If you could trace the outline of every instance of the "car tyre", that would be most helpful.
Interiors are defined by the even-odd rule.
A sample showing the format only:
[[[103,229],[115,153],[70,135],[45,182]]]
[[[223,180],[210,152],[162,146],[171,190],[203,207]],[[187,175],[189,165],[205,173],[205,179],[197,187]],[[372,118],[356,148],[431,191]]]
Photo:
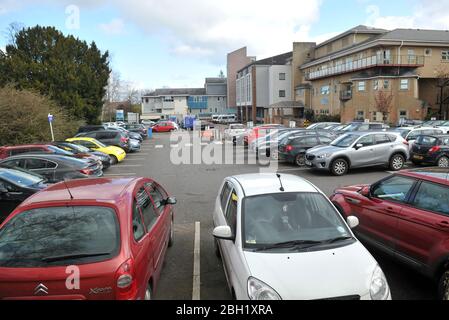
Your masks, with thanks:
[[[399,154],[396,154],[391,157],[389,165],[391,171],[399,171],[403,169],[405,164],[405,158],[403,155]]]
[[[442,275],[439,282],[438,291],[439,296],[440,300],[449,300],[449,269],[442,274]]]
[[[304,167],[305,165],[305,154],[301,153],[299,154],[295,157],[295,164],[299,167]]]
[[[115,155],[111,155],[111,164],[114,165],[118,164],[118,160],[116,156]]]
[[[414,165],[419,166],[422,164],[420,161],[413,160],[411,161]]]
[[[175,237],[174,232],[174,222],[172,218],[170,226],[170,234],[168,243],[168,247],[172,247],[173,246]]]
[[[439,158],[438,163],[438,167],[443,168],[448,168],[449,166],[449,158],[445,156],[443,156]]]
[[[152,290],[151,285],[149,282],[145,291],[145,295],[144,300],[150,301],[151,299],[152,301]]]
[[[332,162],[331,169],[332,174],[336,176],[342,176],[346,174],[349,170],[349,166],[348,162],[344,159],[340,158],[341,159],[336,159],[336,160]]]
[[[214,241],[214,247],[215,255],[218,256],[216,257],[221,259],[221,253],[219,247],[218,241],[215,238]]]

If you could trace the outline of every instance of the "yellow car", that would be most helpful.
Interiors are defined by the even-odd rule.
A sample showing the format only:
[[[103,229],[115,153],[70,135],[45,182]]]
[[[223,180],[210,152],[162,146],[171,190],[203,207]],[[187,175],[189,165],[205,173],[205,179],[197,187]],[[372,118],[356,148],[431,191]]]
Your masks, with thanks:
[[[126,157],[126,152],[122,149],[118,147],[114,146],[107,146],[101,142],[93,138],[81,137],[76,137],[74,138],[66,139],[66,141],[80,145],[88,148],[92,150],[102,152],[108,154],[112,160],[112,164],[116,164],[123,161]]]

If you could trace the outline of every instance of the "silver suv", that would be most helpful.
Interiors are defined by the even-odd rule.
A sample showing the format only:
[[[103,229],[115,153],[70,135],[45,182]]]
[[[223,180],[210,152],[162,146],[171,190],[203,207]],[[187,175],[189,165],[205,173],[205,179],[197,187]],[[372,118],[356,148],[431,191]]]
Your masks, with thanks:
[[[330,146],[320,146],[310,149],[306,154],[306,166],[320,170],[327,170],[338,177],[346,174],[350,168],[371,167],[371,166],[388,165],[392,171],[397,171],[402,169],[409,158],[409,152],[408,143],[399,133],[391,132],[354,132],[343,135],[332,142]]]

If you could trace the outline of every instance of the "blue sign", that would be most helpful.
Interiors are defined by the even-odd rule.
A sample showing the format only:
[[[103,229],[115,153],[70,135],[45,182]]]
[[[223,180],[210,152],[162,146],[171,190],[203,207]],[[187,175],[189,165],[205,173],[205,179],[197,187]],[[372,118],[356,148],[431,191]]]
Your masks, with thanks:
[[[125,119],[124,110],[117,110],[116,113],[116,121],[124,121]]]
[[[52,123],[53,121],[54,116],[50,114],[48,114],[48,119],[49,123]]]

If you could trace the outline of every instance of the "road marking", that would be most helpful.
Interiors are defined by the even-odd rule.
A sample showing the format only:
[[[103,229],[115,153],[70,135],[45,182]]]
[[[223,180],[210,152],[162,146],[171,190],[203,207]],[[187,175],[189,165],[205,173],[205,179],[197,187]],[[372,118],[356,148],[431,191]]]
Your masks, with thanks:
[[[125,161],[140,161],[148,159],[146,158],[135,158],[129,159],[129,158]]]
[[[173,145],[171,145],[171,148],[179,148],[179,145],[177,144]]]
[[[217,145],[223,145],[223,142],[219,141],[214,141],[213,143]]]
[[[195,232],[194,253],[194,264],[193,277],[193,281],[192,300],[200,300],[200,229],[201,225],[200,222],[196,222],[195,225]]]
[[[189,143],[184,145],[187,147],[193,147],[193,144],[191,143]]]
[[[144,165],[120,165],[114,168],[120,168],[135,167],[141,167]]]
[[[161,149],[165,147],[162,145],[156,145],[155,148],[157,149]]]
[[[276,171],[279,172],[283,172],[298,171],[307,171],[310,169],[308,168],[292,168],[290,169],[281,169]]]
[[[121,174],[104,174],[105,177],[110,176],[112,177],[117,176],[134,176],[137,174],[135,173],[123,173]]]

